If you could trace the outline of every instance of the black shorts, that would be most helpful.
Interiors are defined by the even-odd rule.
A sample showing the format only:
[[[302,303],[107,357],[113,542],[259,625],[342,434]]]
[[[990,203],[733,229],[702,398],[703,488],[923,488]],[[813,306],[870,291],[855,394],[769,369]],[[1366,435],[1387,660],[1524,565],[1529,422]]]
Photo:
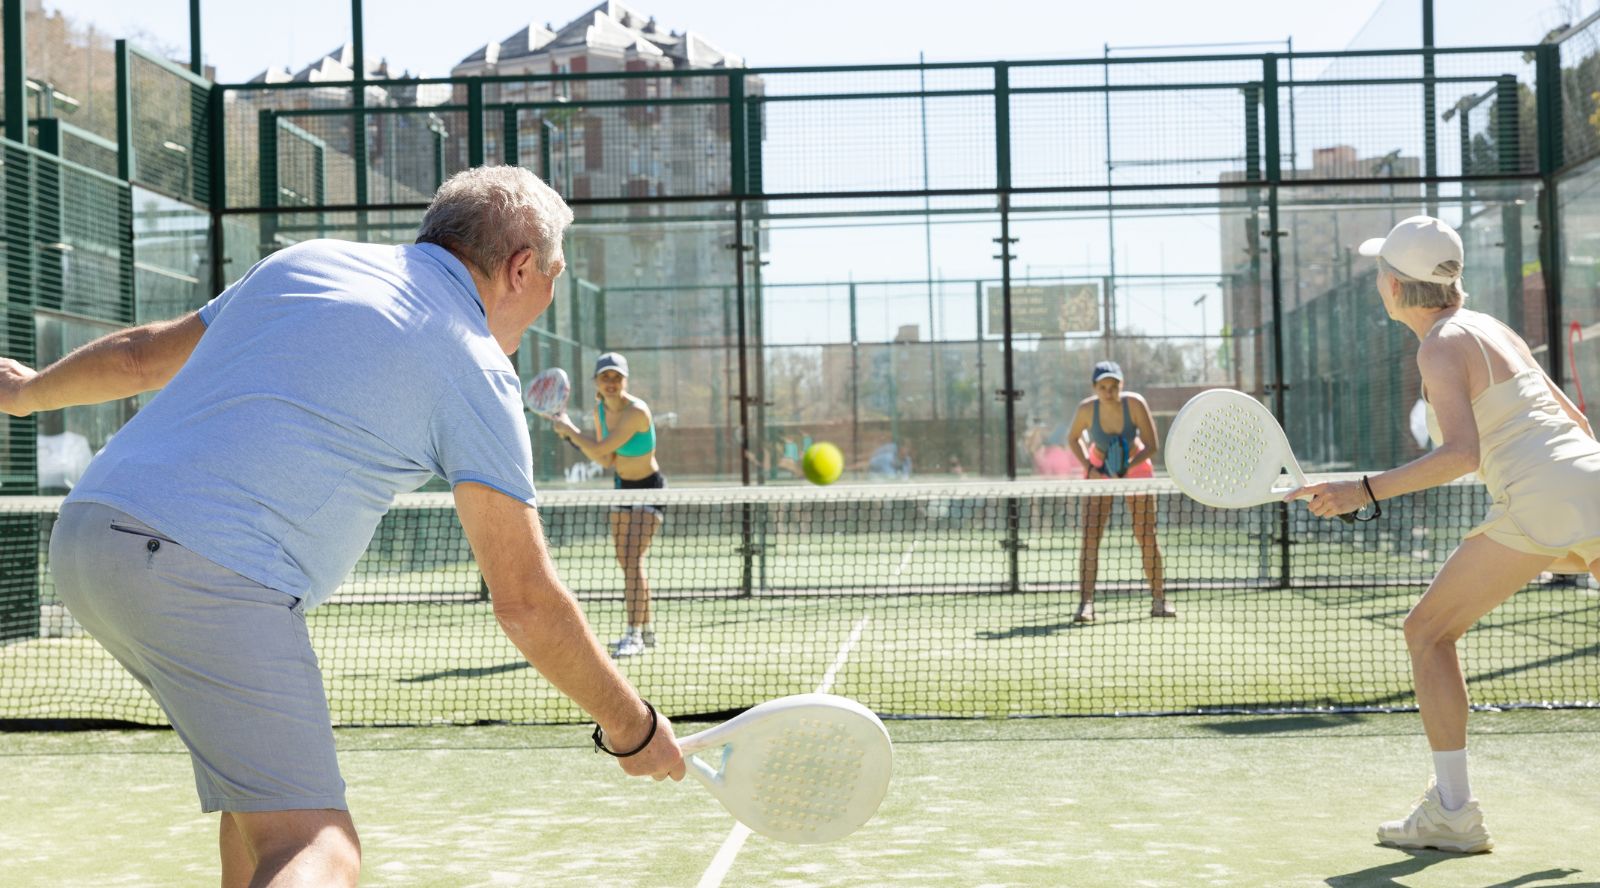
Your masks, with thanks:
[[[622,490],[661,489],[666,489],[668,485],[664,475],[658,471],[644,478],[633,480],[624,479],[619,476],[614,476],[614,488]],[[633,505],[618,505],[610,507],[612,512],[618,512],[641,511],[651,513],[659,517],[664,517],[666,506],[657,504],[635,504]]]

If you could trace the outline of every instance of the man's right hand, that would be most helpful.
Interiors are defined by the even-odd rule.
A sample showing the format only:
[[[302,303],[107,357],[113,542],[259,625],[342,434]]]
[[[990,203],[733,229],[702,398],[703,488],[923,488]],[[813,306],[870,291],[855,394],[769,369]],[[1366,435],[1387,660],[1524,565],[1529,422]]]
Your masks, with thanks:
[[[635,755],[619,758],[618,763],[629,776],[650,776],[659,781],[670,777],[675,781],[682,780],[686,772],[686,767],[670,721],[665,715],[658,712],[655,734],[645,749]],[[606,734],[607,746],[629,748],[626,744],[637,745],[640,738],[637,730],[631,735],[627,732],[619,733],[614,741],[611,734]]]
[[[34,412],[24,395],[26,385],[38,374],[33,369],[10,358],[0,358],[0,412],[19,417],[27,416]]]
[[[538,515],[531,505],[477,482],[463,482],[453,488],[458,514],[492,598],[494,616],[509,639],[551,684],[596,718],[606,733],[606,748],[625,752],[644,742],[649,730],[649,716],[634,690],[600,646],[579,605],[559,579],[547,547]],[[686,771],[669,719],[658,712],[656,732],[642,751],[618,761],[629,775],[682,779]]]

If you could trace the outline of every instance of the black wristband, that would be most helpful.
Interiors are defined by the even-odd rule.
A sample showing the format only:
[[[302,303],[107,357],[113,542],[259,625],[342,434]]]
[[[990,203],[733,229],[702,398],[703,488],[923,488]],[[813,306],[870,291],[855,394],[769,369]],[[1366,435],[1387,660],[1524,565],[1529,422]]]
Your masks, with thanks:
[[[632,750],[621,752],[613,751],[605,746],[601,727],[596,723],[592,737],[597,752],[604,752],[614,757],[623,758],[634,756],[641,752],[650,744],[654,737],[658,726],[658,719],[656,711],[651,703],[641,697],[641,701],[646,707],[650,715],[650,727],[649,732],[644,740]]]
[[[1371,487],[1370,482],[1367,476],[1363,475],[1361,479],[1362,484],[1373,510],[1371,515],[1363,516],[1357,515],[1356,519],[1364,522],[1375,520],[1383,515],[1382,508]]]

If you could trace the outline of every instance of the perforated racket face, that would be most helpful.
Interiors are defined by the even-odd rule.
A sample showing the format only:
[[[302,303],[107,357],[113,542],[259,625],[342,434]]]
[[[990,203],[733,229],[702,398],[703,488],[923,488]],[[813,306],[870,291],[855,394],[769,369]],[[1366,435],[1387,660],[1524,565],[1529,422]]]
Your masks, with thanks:
[[[547,418],[556,416],[564,412],[570,393],[570,381],[565,371],[558,367],[548,369],[535,376],[525,392],[525,402],[534,413]]]
[[[686,750],[703,742],[700,738],[719,732],[707,754],[690,761],[691,770],[739,821],[762,835],[796,844],[833,841],[853,832],[873,816],[886,793],[892,770],[892,745],[882,723],[871,712],[846,698],[814,694],[774,700],[755,708],[720,727],[684,741]]]
[[[1182,408],[1169,430],[1165,448],[1167,469],[1178,486],[1190,497],[1206,505],[1223,508],[1241,508],[1281,500],[1283,495],[1306,481],[1293,456],[1286,437],[1278,423],[1264,405],[1244,393],[1231,390],[1211,390],[1196,396]],[[1279,482],[1285,469],[1291,474],[1288,485]]]

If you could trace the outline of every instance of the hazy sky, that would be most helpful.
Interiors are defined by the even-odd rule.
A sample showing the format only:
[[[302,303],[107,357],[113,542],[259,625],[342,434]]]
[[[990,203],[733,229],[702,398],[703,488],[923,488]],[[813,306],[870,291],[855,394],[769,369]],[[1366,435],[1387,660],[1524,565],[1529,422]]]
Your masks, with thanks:
[[[1098,56],[1105,44],[1127,47],[1184,43],[1229,43],[1294,39],[1296,50],[1344,49],[1360,34],[1362,46],[1415,46],[1420,37],[1420,0],[1354,0],[1350,2],[1291,0],[1137,0],[1118,2],[988,0],[984,2],[867,3],[821,0],[800,4],[753,0],[639,0],[628,5],[672,30],[693,30],[754,66],[914,62],[921,50],[933,62]],[[367,0],[364,17],[367,50],[401,69],[439,76],[486,41],[509,36],[530,22],[560,26],[595,5],[581,0],[514,4],[499,0]],[[338,0],[203,0],[202,11],[204,55],[224,82],[244,81],[270,64],[297,69],[350,37],[349,5]],[[1536,41],[1551,25],[1574,18],[1574,10],[1593,8],[1593,0],[1435,0],[1437,39],[1441,46]],[[188,0],[44,0],[45,6],[118,35],[141,34],[143,43],[157,43],[188,56]]]

